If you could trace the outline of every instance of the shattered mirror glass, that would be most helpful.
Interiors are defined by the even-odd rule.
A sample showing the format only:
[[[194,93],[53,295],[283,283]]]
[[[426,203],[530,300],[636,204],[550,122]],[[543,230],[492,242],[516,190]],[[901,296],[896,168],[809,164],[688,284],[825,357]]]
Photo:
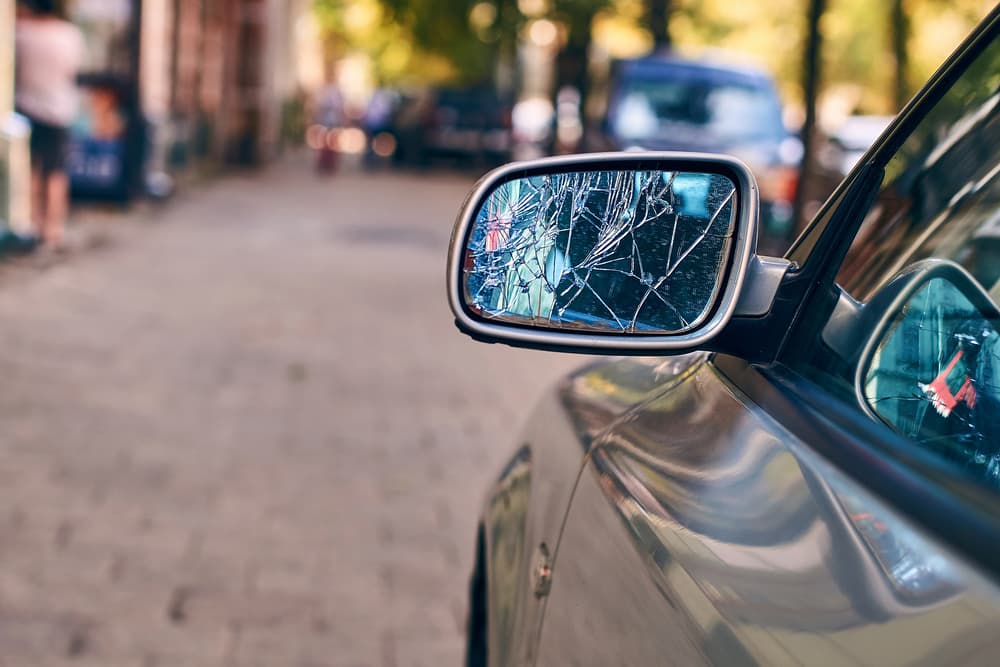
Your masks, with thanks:
[[[993,484],[1000,484],[1000,348],[997,318],[982,311],[957,287],[948,280],[934,277],[912,295],[878,343],[873,356],[863,375],[863,396],[868,405],[883,421],[928,449],[951,460]]]
[[[733,181],[724,175],[708,173],[624,170],[620,171],[585,171],[534,176],[502,182],[487,198],[475,217],[465,250],[463,285],[466,307],[479,318],[537,327],[615,333],[677,334],[694,329],[710,315],[727,269],[736,226],[737,190]]]

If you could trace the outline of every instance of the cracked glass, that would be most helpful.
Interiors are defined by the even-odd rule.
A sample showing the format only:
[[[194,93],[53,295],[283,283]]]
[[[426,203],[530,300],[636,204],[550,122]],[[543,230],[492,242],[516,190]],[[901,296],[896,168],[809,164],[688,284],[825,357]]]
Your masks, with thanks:
[[[1000,483],[1000,422],[1000,385],[1000,336],[995,318],[986,315],[948,280],[935,278],[919,289],[906,304],[880,342],[865,374],[863,389],[866,402],[883,421],[925,447],[955,462],[993,484]]]
[[[486,199],[476,216],[467,240],[463,280],[465,306],[478,318],[552,329],[567,329],[611,333],[677,334],[694,329],[709,316],[715,304],[728,263],[736,225],[737,193],[734,181],[723,175],[702,172],[626,171],[587,171],[531,176],[501,183]]]

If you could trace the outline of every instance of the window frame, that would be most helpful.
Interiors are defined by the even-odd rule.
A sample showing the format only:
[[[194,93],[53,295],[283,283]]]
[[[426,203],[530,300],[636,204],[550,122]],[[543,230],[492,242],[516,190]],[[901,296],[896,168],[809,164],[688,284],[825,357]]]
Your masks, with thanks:
[[[801,372],[795,358],[819,343],[823,328],[842,294],[834,280],[870,206],[879,193],[885,166],[925,117],[981,53],[1000,36],[1000,7],[995,7],[901,113],[836,190],[785,255],[793,265],[779,289],[771,312],[753,333],[778,341],[769,362],[753,363],[752,349],[744,357],[717,354],[712,363],[742,392],[800,440],[909,519],[995,579],[1000,581],[1000,493],[976,483],[956,467],[944,465],[934,453],[914,446],[912,441],[864,412],[852,396],[841,396]],[[746,334],[734,329],[734,339]]]
[[[779,340],[772,359],[793,369],[802,366],[799,359],[821,341],[822,331],[838,303],[846,293],[836,283],[836,277],[871,205],[878,196],[886,167],[911,135],[980,55],[995,42],[1000,40],[1000,5],[997,5],[904,109],[829,198],[806,229],[796,240],[784,257],[792,262],[792,267],[776,294],[774,332]]]
[[[910,136],[972,64],[992,43],[1000,38],[1000,6],[997,6],[961,44],[898,115],[829,198],[804,231],[791,245],[785,256],[803,270],[817,270],[831,282],[839,269],[863,221],[861,217],[851,217],[843,205],[861,195],[870,196],[873,184],[876,192],[886,167]]]
[[[949,466],[941,466],[938,456],[919,447],[881,422],[873,420],[855,406],[831,396],[827,389],[784,365],[754,366],[737,357],[716,354],[712,365],[737,389],[788,432],[861,486],[881,499],[941,546],[995,581],[1000,581],[1000,559],[995,558],[1000,548],[1000,495],[980,484],[969,483],[969,478]]]

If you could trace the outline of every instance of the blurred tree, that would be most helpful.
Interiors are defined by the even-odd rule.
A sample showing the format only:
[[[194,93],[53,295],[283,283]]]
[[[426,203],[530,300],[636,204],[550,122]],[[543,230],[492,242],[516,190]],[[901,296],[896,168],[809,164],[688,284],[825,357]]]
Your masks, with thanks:
[[[799,183],[796,191],[793,209],[793,222],[796,232],[800,231],[801,226],[805,221],[804,209],[808,194],[811,192],[810,181],[815,170],[816,119],[817,101],[821,78],[821,57],[823,36],[819,26],[826,7],[826,0],[810,0],[806,20],[806,43],[804,53],[802,74],[805,109],[805,116],[801,133],[803,148],[802,164]]]
[[[593,37],[593,24],[595,16],[609,5],[608,0],[560,0],[553,9],[552,17],[564,27],[565,38],[556,60],[556,90],[569,86],[579,91],[582,99],[586,99],[590,81],[588,75],[589,56]]]
[[[473,84],[492,79],[498,60],[513,58],[519,19],[515,0],[314,0],[315,14],[322,28],[327,58],[335,61],[350,52],[362,52],[372,59],[376,78],[380,84],[420,83],[442,83]]]
[[[495,77],[498,71],[515,69],[517,43],[533,20],[547,19],[558,23],[560,49],[556,59],[556,84],[587,90],[592,84],[587,73],[591,52],[633,57],[667,44],[678,52],[696,53],[707,48],[733,51],[740,62],[755,61],[775,74],[784,99],[792,104],[791,123],[799,126],[804,116],[806,96],[802,62],[808,36],[800,21],[812,0],[600,0],[314,0],[330,58],[361,52],[371,59],[375,77],[380,83],[476,83]],[[817,27],[824,46],[816,63],[823,73],[823,84],[815,92],[824,117],[833,124],[846,113],[893,114],[919,83],[926,79],[969,30],[992,8],[992,0],[838,0],[828,3]],[[615,40],[613,45],[601,42],[594,52],[595,28],[599,38]]]
[[[646,23],[652,34],[654,45],[654,49],[659,50],[669,48],[672,43],[669,30],[669,22],[672,6],[672,0],[646,0]]]
[[[904,6],[904,0],[892,0],[890,11],[890,40],[892,48],[893,64],[895,69],[894,84],[894,107],[900,110],[912,94],[907,78],[908,70],[908,44],[910,33],[910,18]]]
[[[556,61],[556,90],[569,86],[578,90],[585,100],[593,83],[588,69],[594,35],[595,19],[614,22],[620,30],[615,32],[633,42],[621,50],[630,51],[641,50],[640,56],[652,50],[671,48],[673,41],[669,30],[673,7],[673,0],[556,0],[550,16],[564,27],[564,38]],[[618,50],[605,45],[604,51]],[[643,39],[643,33],[650,35]]]
[[[801,78],[804,37],[801,22],[807,0],[746,0],[736,3],[731,0],[671,0],[669,26],[672,48],[683,53],[697,54],[706,49],[730,52],[728,59],[744,63],[753,63],[773,73],[785,99],[801,100]]]

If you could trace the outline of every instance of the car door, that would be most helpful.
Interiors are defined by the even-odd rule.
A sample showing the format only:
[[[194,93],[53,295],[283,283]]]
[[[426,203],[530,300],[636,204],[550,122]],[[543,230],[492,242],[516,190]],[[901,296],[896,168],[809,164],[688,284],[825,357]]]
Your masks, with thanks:
[[[739,365],[729,358],[720,363],[705,363],[607,432],[592,449],[577,486],[560,545],[538,653],[540,665],[751,664],[909,664],[938,655],[929,662],[984,661],[995,654],[1000,623],[1000,602],[995,585],[953,558],[951,552],[811,448],[746,395],[718,366]],[[809,411],[786,405],[787,413],[805,417]]]
[[[1000,649],[1000,601],[995,554],[1000,546],[1000,448],[994,435],[1000,420],[1000,389],[994,379],[1000,333],[1000,258],[993,254],[1000,217],[1000,96],[996,84],[1000,63],[995,16],[940,75],[934,88],[914,103],[790,253],[803,279],[791,278],[786,292],[787,334],[773,363],[757,365],[723,354],[703,362],[610,426],[590,447],[566,519],[545,610],[536,664],[989,664]]]

